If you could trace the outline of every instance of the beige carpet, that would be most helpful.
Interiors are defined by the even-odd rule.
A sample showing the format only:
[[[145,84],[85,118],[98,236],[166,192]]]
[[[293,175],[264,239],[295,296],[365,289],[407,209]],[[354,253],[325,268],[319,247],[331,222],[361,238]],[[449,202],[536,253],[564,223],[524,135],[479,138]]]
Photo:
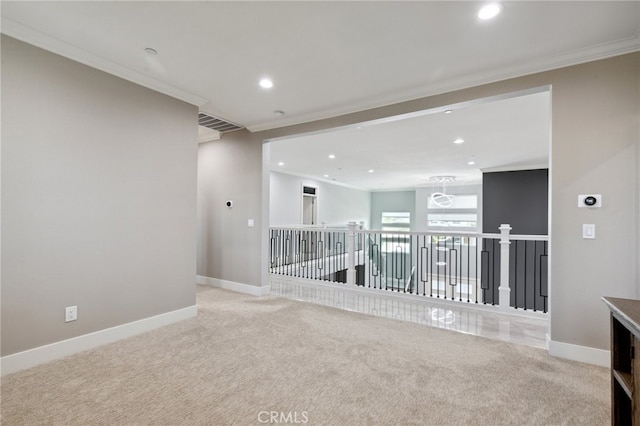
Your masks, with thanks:
[[[5,377],[1,384],[2,425],[241,425],[286,423],[340,425],[404,424],[439,425],[560,424],[609,425],[609,370],[549,357],[545,351],[432,328],[427,326],[369,316],[275,297],[256,298],[202,286],[198,291],[199,317]]]

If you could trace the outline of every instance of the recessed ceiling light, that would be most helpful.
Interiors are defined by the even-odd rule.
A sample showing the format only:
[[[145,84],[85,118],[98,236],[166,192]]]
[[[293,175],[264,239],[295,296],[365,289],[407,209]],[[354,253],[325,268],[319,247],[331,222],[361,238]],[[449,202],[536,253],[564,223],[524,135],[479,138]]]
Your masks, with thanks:
[[[329,176],[330,175],[326,174],[322,176],[325,178],[328,178]]]
[[[281,110],[274,110],[273,113],[278,116],[282,116],[285,115],[285,112]]]
[[[279,161],[278,166],[284,166],[284,162],[280,162]]]
[[[374,170],[373,169],[369,169],[368,172],[370,173],[374,173]]]
[[[471,165],[475,165],[475,161],[471,160],[473,161],[470,161],[466,164]]]
[[[449,114],[452,113],[452,110],[449,109],[444,111],[445,114]]]
[[[459,138],[455,140],[452,142],[455,144],[460,144],[464,143],[464,139]]]
[[[144,49],[145,53],[149,54],[150,55],[156,55],[158,54],[157,50],[156,50],[152,48],[148,47]]]
[[[327,157],[330,159],[334,159],[337,157],[333,154],[331,154]]]
[[[273,87],[273,85],[274,85],[272,80],[268,78],[263,78],[259,81],[259,85],[263,88],[268,89]]]
[[[487,20],[495,17],[500,13],[502,9],[502,5],[498,3],[491,3],[484,6],[479,10],[478,14],[478,18],[482,20]]]

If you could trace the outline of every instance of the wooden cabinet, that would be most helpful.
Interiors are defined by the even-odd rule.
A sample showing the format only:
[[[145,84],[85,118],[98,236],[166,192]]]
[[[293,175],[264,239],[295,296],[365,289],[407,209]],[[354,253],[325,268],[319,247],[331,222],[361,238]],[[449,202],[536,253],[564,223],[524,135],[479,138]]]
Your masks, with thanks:
[[[607,304],[611,312],[611,403],[612,425],[640,425],[640,300],[635,300],[605,297],[603,301]]]

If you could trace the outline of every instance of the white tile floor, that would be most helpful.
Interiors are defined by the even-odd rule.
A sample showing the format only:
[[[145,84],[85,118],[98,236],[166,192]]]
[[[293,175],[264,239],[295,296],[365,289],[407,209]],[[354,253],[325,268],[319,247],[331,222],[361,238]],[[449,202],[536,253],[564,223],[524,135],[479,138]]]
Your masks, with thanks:
[[[479,336],[540,348],[547,348],[548,315],[538,314],[524,315],[501,313],[496,306],[476,305],[439,300],[384,291],[367,289],[359,287],[351,289],[344,285],[310,280],[296,281],[276,276],[271,276],[271,294],[302,301],[383,317],[413,322]]]

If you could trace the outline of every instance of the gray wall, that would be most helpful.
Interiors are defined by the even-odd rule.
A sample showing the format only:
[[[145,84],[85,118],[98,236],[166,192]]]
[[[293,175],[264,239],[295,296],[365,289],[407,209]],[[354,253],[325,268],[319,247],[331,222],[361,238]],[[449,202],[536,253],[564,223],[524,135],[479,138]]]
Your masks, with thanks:
[[[416,212],[415,206],[416,200],[416,190],[410,190],[406,191],[371,192],[371,230],[381,230],[381,216],[383,212],[410,212],[411,218],[411,230],[415,230]]]
[[[200,144],[198,150],[198,250],[197,271],[198,275],[257,286],[261,285],[261,270],[260,266],[261,254],[261,229],[268,229],[262,222],[261,166],[262,154],[260,142],[252,141],[250,132],[244,130],[226,134],[220,140]],[[225,204],[228,199],[233,201],[233,208],[229,209]],[[255,227],[248,227],[248,219],[253,219]]]
[[[609,348],[608,311],[600,300],[600,296],[640,297],[638,276],[640,212],[638,206],[639,178],[640,52],[608,59],[503,81],[314,122],[253,134],[245,133],[235,136],[238,142],[252,152],[250,165],[243,156],[231,159],[231,176],[224,181],[240,180],[232,189],[245,185],[247,168],[255,165],[254,158],[260,156],[263,140],[331,128],[406,113],[546,86],[552,86],[552,142],[550,175],[551,189],[551,338],[555,341],[604,349]],[[258,286],[260,250],[238,253],[247,268],[237,279]],[[605,207],[595,210],[577,208],[577,195],[586,192],[603,193]],[[582,223],[595,223],[598,238],[594,240],[584,240],[581,236]],[[222,278],[234,274],[219,263],[217,267],[209,267],[209,276]],[[200,238],[211,240],[217,257],[221,257],[225,245],[211,234]],[[246,216],[260,216],[260,208],[253,203],[237,213]],[[259,175],[251,184],[251,198],[260,199],[261,184]],[[257,235],[250,241],[267,250],[267,229],[266,225],[262,229],[264,239]],[[228,231],[243,233],[245,224]],[[263,205],[268,212],[268,197]],[[211,179],[222,177],[216,173]]]
[[[314,122],[252,134],[235,132],[233,137],[245,154],[230,158],[227,190],[238,190],[245,186],[251,189],[251,198],[260,199],[262,178],[267,184],[262,186],[263,208],[268,217],[268,177],[254,174],[255,159],[260,157],[264,140],[337,127],[412,112],[547,86],[552,87],[552,140],[550,178],[551,202],[551,340],[607,350],[609,343],[608,311],[600,299],[602,295],[635,298],[639,296],[639,201],[640,191],[639,178],[640,52],[507,80]],[[239,250],[232,247],[232,263],[246,267],[240,272],[226,270],[212,258],[206,259],[209,276],[224,278],[232,275],[239,281],[255,285],[263,284],[258,278],[266,267],[266,262],[261,256],[268,251],[267,220],[263,220],[262,234],[251,238],[252,246]],[[577,195],[590,192],[603,194],[605,206],[596,210],[577,208]],[[213,232],[200,237],[209,242],[211,252],[222,253],[227,243]],[[262,209],[252,203],[237,209],[236,214],[246,217],[260,217]],[[596,223],[596,240],[582,240],[582,223]],[[241,223],[224,232],[244,234],[246,223]],[[246,173],[251,173],[251,182],[247,183]],[[600,265],[612,265],[616,267],[604,268]],[[261,280],[267,285],[265,273]],[[230,135],[222,137],[223,144]]]
[[[501,224],[511,224],[511,234],[542,235],[548,235],[548,169],[538,169],[536,170],[529,170],[502,172],[483,173],[483,197],[486,202],[483,205],[483,233],[497,233]]]
[[[2,318],[2,356],[194,305],[195,301],[196,212],[197,108],[171,98],[7,37],[2,36]],[[64,307],[78,305],[78,321],[64,324]]]
[[[317,223],[332,226],[344,226],[350,221],[358,222],[363,221],[368,228],[369,223],[371,200],[370,192],[350,188],[325,182],[272,171],[270,175],[270,222],[271,226],[301,225],[302,185],[317,187],[317,204],[318,212]]]

